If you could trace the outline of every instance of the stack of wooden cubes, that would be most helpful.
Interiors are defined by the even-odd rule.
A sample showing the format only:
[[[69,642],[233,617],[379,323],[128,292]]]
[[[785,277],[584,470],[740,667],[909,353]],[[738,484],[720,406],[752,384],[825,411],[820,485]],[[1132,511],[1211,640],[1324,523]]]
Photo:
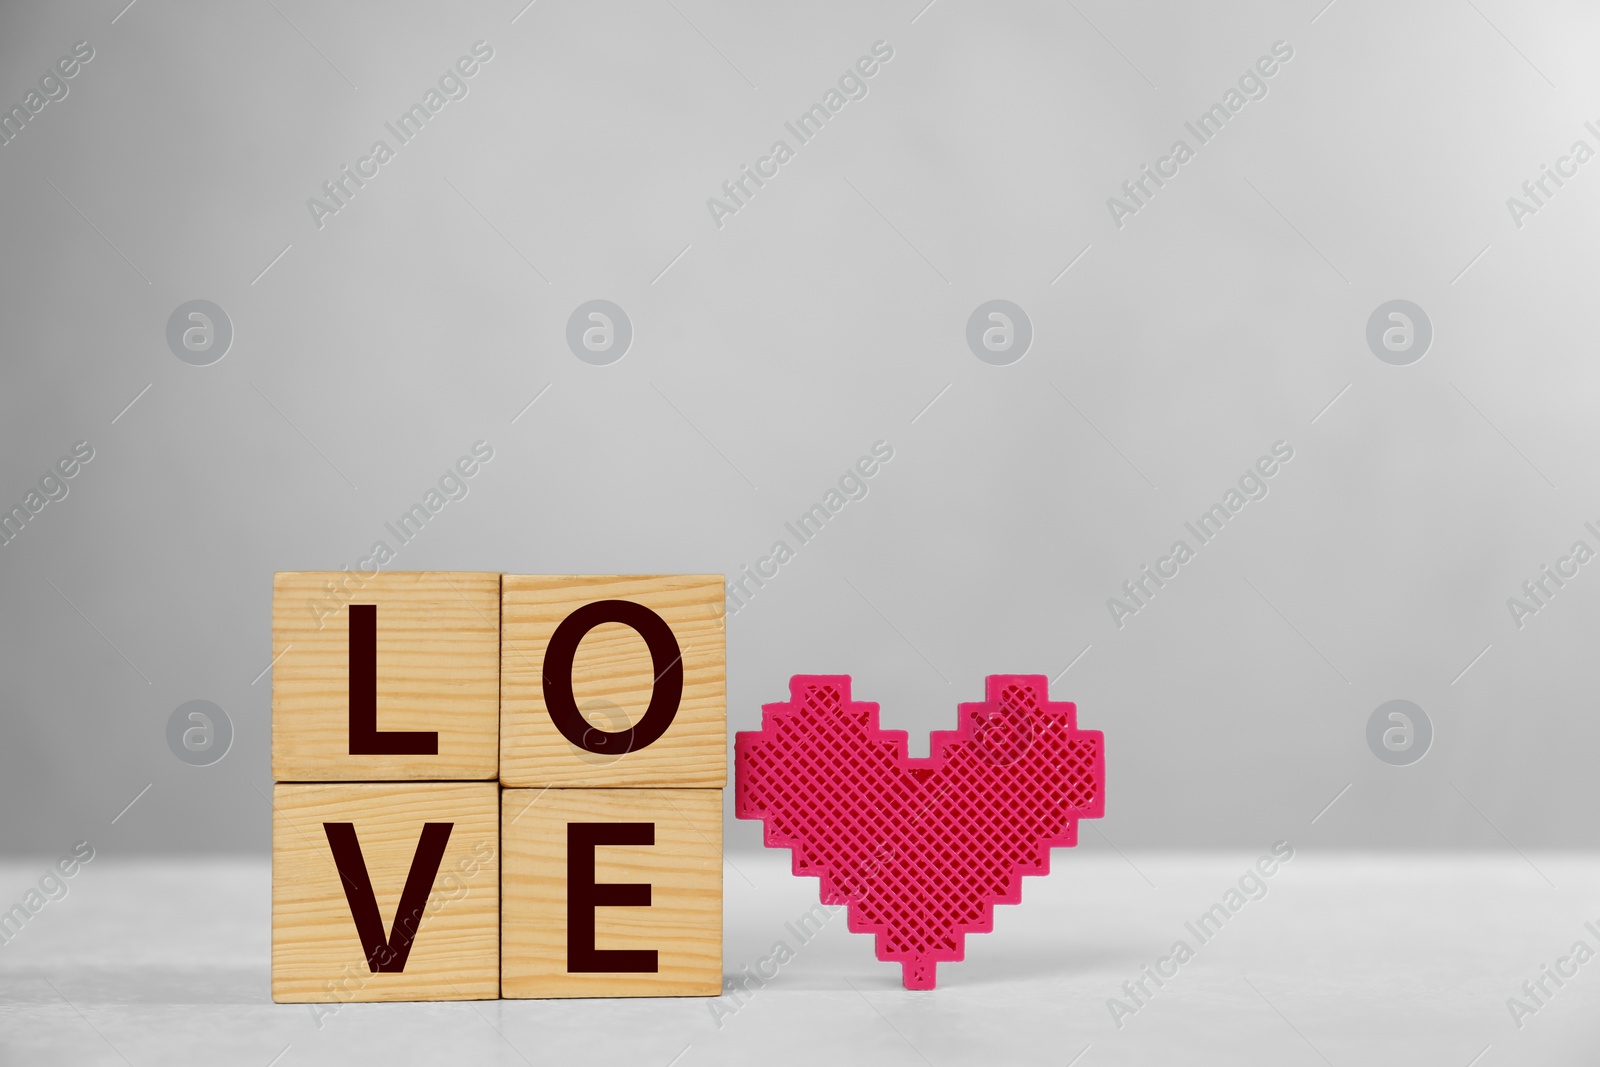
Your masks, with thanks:
[[[724,582],[720,575],[582,576],[439,572],[356,573],[284,572],[275,576],[273,610],[273,999],[299,1003],[547,997],[718,995],[721,991],[722,790],[726,780]]]

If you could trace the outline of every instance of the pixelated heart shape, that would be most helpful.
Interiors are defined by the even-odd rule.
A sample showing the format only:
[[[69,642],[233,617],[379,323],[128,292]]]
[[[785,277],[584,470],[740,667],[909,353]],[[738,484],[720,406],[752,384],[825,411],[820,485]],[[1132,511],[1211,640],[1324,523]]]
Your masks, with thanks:
[[[1049,701],[1047,679],[1041,675],[990,675],[984,702],[960,704],[957,730],[932,732],[929,758],[915,759],[905,755],[907,733],[880,729],[877,704],[852,701],[849,675],[796,675],[790,680],[791,701],[763,705],[763,730],[736,734],[736,815],[765,822],[765,844],[792,849],[794,874],[819,877],[822,903],[847,906],[850,931],[875,934],[877,958],[901,963],[906,989],[934,988],[938,962],[963,960],[966,933],[991,931],[995,903],[1020,903],[1022,876],[1048,874],[1051,848],[1076,845],[1078,819],[1104,815],[1103,732],[1077,730],[1075,704]]]

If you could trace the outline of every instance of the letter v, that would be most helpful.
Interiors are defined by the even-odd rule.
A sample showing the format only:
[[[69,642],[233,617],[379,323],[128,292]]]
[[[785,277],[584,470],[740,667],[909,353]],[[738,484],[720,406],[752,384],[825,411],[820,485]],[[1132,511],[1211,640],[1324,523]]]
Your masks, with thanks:
[[[425,823],[397,909],[390,935],[385,939],[375,894],[353,823],[324,822],[324,827],[358,934],[372,973],[403,972],[424,911],[433,882],[442,861],[454,823]]]

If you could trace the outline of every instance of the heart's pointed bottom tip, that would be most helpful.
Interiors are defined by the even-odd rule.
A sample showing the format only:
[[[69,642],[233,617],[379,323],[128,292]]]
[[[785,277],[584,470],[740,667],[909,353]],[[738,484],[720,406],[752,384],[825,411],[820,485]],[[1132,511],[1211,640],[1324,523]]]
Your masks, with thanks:
[[[919,962],[903,964],[903,986],[909,990],[929,990],[936,987],[936,964],[931,962]]]

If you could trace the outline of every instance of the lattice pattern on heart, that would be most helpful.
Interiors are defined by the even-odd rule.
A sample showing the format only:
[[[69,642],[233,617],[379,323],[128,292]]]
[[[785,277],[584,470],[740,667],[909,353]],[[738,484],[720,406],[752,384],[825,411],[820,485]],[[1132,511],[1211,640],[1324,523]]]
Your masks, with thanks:
[[[1077,730],[1075,704],[1049,701],[1047,679],[1041,675],[989,675],[985,702],[960,704],[957,730],[932,732],[929,758],[916,760],[905,755],[906,732],[880,729],[877,703],[852,701],[848,675],[798,675],[791,678],[791,701],[764,705],[763,730],[736,736],[736,815],[764,821],[766,845],[792,849],[794,874],[819,877],[822,903],[849,906],[849,929],[875,935],[878,959],[901,963],[906,988],[934,988],[937,962],[962,960],[965,934],[992,930],[994,903],[1020,903],[1021,876],[1048,874],[1051,847],[1076,845],[1078,819],[1104,815],[1103,733]]]

